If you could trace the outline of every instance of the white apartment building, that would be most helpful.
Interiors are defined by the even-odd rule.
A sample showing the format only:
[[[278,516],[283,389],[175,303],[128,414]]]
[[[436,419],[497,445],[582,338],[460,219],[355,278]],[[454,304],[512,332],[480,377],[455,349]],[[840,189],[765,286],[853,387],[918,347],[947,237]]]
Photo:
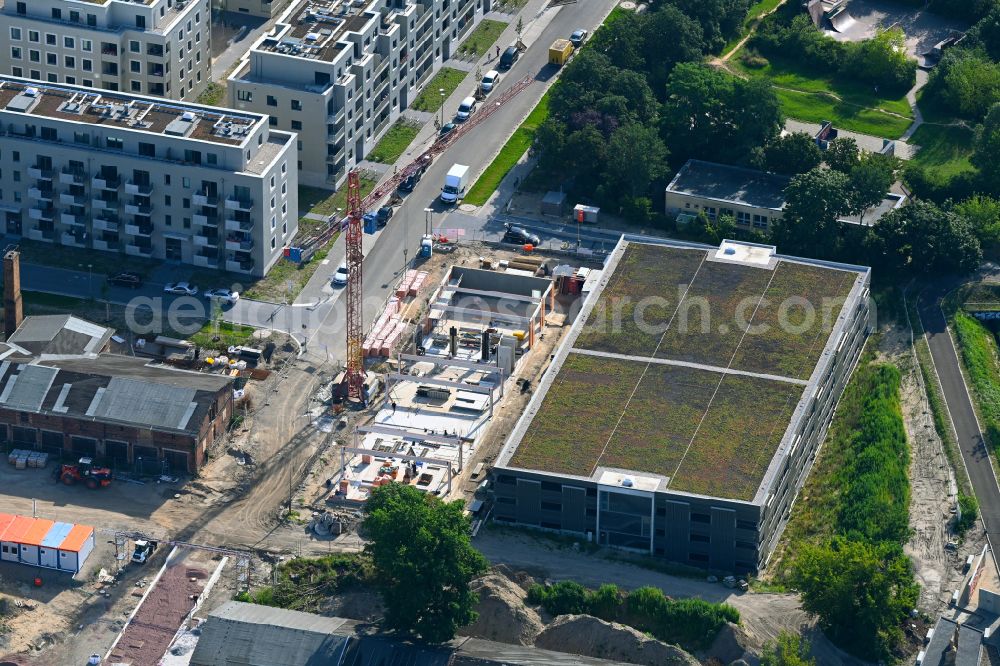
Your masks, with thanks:
[[[261,277],[281,256],[283,248],[297,231],[297,171],[292,134],[271,130],[264,115],[71,86],[57,86],[0,75],[0,210],[7,233],[37,241],[178,262]]]
[[[395,120],[412,103],[420,89],[489,10],[491,0],[301,0],[284,12],[272,32],[259,39],[227,81],[228,106],[269,114],[271,127],[297,133],[300,182],[311,186],[335,188],[344,181],[347,171],[361,161]]]
[[[193,101],[211,80],[211,21],[210,0],[0,0],[0,73],[51,83],[78,85],[108,91],[118,91]]]

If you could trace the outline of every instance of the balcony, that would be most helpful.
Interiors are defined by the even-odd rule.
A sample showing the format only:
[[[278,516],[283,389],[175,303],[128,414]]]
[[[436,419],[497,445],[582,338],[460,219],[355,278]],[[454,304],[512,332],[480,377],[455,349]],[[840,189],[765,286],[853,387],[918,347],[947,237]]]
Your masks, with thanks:
[[[68,213],[61,213],[60,220],[62,224],[71,225],[85,226],[85,217],[82,215],[76,215]]]
[[[253,223],[249,221],[242,221],[234,219],[225,219],[225,231],[237,231],[248,232],[253,230]]]
[[[214,215],[210,216],[199,214],[194,214],[192,217],[192,221],[196,224],[204,226],[208,226],[215,227],[218,225],[218,217]]]
[[[118,201],[109,201],[102,199],[98,198],[94,198],[92,201],[92,208],[95,210],[104,210],[117,209],[118,205]]]
[[[54,207],[38,208],[34,207],[29,209],[29,218],[34,220],[53,221],[55,212]]]
[[[218,198],[215,196],[211,196],[203,192],[197,192],[192,197],[192,203],[196,206],[203,206],[218,207]]]
[[[50,202],[53,200],[54,192],[50,189],[43,190],[33,187],[28,189],[28,197],[33,200]]]
[[[227,259],[226,264],[226,271],[248,273],[252,271],[254,267],[254,263],[253,260],[243,260],[243,261],[231,259]]]
[[[253,207],[253,200],[246,200],[231,198],[227,198],[225,201],[225,208],[228,210],[234,210],[250,212]]]
[[[249,251],[253,249],[254,245],[252,239],[243,239],[236,237],[227,237],[225,243],[225,249],[233,251]]]
[[[40,168],[40,167],[33,166],[28,168],[28,175],[32,178],[51,181],[54,175],[52,170]]]
[[[59,195],[60,204],[79,206],[85,206],[85,198],[81,195],[76,195],[64,192]]]
[[[55,232],[52,230],[44,230],[37,228],[29,228],[27,234],[30,240],[53,243],[55,239]]]
[[[100,190],[117,190],[121,184],[121,179],[117,177],[113,178],[103,177],[98,176],[93,178],[91,182],[93,188]]]
[[[194,240],[194,245],[200,247],[218,247],[218,237],[216,236],[195,235],[193,238]]]
[[[125,247],[125,251],[127,255],[135,256],[150,257],[152,254],[152,247],[148,246],[141,246],[128,243]]]
[[[63,232],[60,238],[60,243],[65,246],[82,247],[86,247],[83,241],[79,239],[73,234]]]
[[[125,213],[129,215],[138,215],[147,216],[151,215],[152,207],[148,205],[141,205],[133,203],[127,203],[125,206]]]
[[[94,249],[98,250],[109,251],[117,251],[117,247],[112,247],[110,243],[104,240],[100,239],[93,239],[93,245]]]
[[[125,189],[126,193],[133,195],[150,196],[153,188],[151,184],[147,183],[137,183],[130,180],[126,182]]]
[[[74,185],[72,184],[83,185],[86,180],[82,171],[63,169],[60,174],[59,181],[61,184]]]
[[[93,221],[93,229],[97,231],[119,232],[119,224],[115,221],[99,218],[95,218]]]
[[[143,236],[147,237],[152,235],[153,230],[153,226],[149,224],[136,225],[125,223],[125,232],[130,235],[137,236]]]
[[[196,266],[213,268],[217,267],[218,261],[216,257],[211,257],[198,254],[193,255],[193,262]]]

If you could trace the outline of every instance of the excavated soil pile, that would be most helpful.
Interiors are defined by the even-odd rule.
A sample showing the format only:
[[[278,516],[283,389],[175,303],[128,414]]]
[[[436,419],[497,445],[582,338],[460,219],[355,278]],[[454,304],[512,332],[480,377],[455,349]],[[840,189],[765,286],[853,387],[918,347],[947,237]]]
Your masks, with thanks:
[[[633,628],[617,623],[610,623],[588,615],[563,615],[558,617],[539,634],[534,645],[539,648],[650,666],[699,666],[699,662],[690,654],[679,648],[650,638]]]
[[[544,626],[537,612],[524,604],[526,594],[525,590],[515,582],[502,575],[491,573],[474,582],[473,586],[480,599],[477,609],[479,616],[476,622],[460,630],[462,634],[499,642],[522,645],[531,645]]]

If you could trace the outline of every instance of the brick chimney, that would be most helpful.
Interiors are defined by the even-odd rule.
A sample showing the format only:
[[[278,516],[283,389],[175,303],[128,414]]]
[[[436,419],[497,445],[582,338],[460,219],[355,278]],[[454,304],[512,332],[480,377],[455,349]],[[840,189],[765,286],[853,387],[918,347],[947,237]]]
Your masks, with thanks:
[[[17,329],[23,320],[23,306],[20,279],[19,250],[11,249],[4,254],[3,263],[4,295],[4,313],[5,339],[9,338]]]

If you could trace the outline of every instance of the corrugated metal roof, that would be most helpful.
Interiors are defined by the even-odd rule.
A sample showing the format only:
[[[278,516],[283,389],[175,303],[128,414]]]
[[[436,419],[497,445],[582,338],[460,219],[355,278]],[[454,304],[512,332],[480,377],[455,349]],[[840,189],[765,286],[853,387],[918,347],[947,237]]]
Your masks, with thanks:
[[[26,532],[31,528],[34,523],[34,519],[20,516],[15,516],[14,521],[10,524],[2,535],[0,535],[0,540],[12,543],[19,543]]]
[[[58,547],[58,549],[70,552],[79,552],[86,541],[92,537],[94,531],[94,527],[83,525],[75,525],[64,540]]]
[[[18,542],[24,545],[39,546],[54,525],[54,521],[46,519],[34,519],[31,525]]]
[[[74,527],[72,523],[56,522],[49,531],[39,545],[46,547],[56,548],[62,543]]]
[[[58,370],[54,368],[42,366],[29,365],[22,366],[19,373],[10,377],[0,396],[0,402],[10,408],[25,411],[38,411],[54,380]]]
[[[194,410],[189,407],[195,401],[196,389],[178,387],[132,379],[113,377],[93,412],[96,417],[130,422],[135,424],[176,429],[184,429]]]
[[[9,339],[8,343],[15,344],[35,355],[64,356],[76,356],[96,354],[104,347],[113,333],[112,329],[69,315],[28,316]]]

